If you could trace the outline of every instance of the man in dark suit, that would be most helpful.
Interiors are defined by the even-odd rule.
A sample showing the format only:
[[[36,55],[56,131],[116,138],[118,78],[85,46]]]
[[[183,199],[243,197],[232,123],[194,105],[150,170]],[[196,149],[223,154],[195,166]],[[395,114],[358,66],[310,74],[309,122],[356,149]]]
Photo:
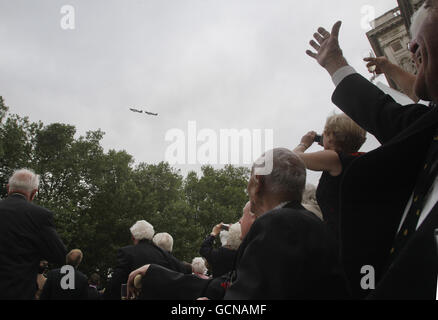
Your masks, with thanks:
[[[140,273],[143,277],[142,287],[148,289],[141,292],[140,299],[196,299],[203,296],[212,299],[342,299],[349,296],[344,275],[337,257],[334,240],[324,223],[300,204],[306,180],[305,166],[298,156],[289,150],[278,148],[265,153],[259,163],[263,163],[267,168],[272,161],[272,172],[261,173],[260,166],[254,165],[248,187],[250,201],[245,207],[240,221],[243,240],[238,250],[234,270],[229,276],[205,280],[179,274],[155,265],[147,265],[131,273],[128,282],[128,289],[131,294],[135,276]]]
[[[182,263],[171,254],[155,245],[152,241],[155,232],[153,226],[144,220],[138,221],[130,228],[133,244],[119,249],[117,256],[117,264],[112,275],[110,282],[105,291],[104,296],[106,300],[121,300],[121,285],[126,283],[130,272],[148,263],[154,263],[179,272],[184,272],[186,269]]]
[[[48,272],[46,281],[41,294],[40,300],[88,300],[88,279],[83,273],[78,270],[78,268],[84,257],[80,249],[74,249],[69,252],[66,257],[66,265],[61,268],[55,269]]]
[[[438,110],[417,104],[401,106],[357,73],[348,64],[339,46],[338,38],[341,22],[337,22],[330,33],[320,27],[310,43],[316,52],[308,50],[307,54],[314,58],[328,71],[337,87],[332,98],[334,103],[366,130],[376,136],[382,146],[353,162],[346,173],[341,188],[341,228],[342,256],[346,270],[356,297],[361,298],[366,296],[372,299],[436,299],[438,260],[434,232],[438,225],[437,191],[438,187],[436,167],[438,133]],[[409,45],[418,69],[415,85],[415,94],[423,100],[438,101],[438,39],[436,31],[438,27],[438,0],[427,0],[422,8],[424,19],[416,36]],[[362,270],[364,266],[375,272],[375,287],[364,285]]]
[[[214,243],[217,238],[220,234],[222,227],[223,223],[214,226],[211,233],[207,236],[201,245],[199,252],[202,257],[206,259],[210,270],[212,271],[212,276],[217,277],[221,276],[229,272],[233,269],[235,257],[236,257],[237,250],[230,247],[230,246],[222,244],[219,248],[214,248]]]
[[[39,177],[29,170],[22,169],[16,171],[9,180],[8,187],[8,197],[0,202],[0,299],[34,299],[37,288],[36,282],[40,260],[46,260],[57,265],[63,265],[65,257],[66,248],[56,232],[53,220],[53,213],[43,207],[31,204],[38,190]]]

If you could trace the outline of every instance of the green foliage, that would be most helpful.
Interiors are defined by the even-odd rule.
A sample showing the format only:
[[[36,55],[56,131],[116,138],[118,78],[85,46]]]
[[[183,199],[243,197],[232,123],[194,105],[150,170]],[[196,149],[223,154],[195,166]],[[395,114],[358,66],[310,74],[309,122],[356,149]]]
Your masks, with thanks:
[[[99,130],[86,132],[85,136],[77,136],[75,127],[67,124],[55,123],[47,125],[31,122],[28,118],[9,113],[9,109],[0,96],[0,197],[4,198],[7,194],[6,185],[13,171],[23,167],[32,169],[40,175],[41,179],[39,192],[35,202],[53,211],[58,232],[68,249],[80,248],[84,253],[84,260],[80,268],[88,274],[97,270],[105,277],[107,269],[114,266],[117,249],[130,243],[129,227],[138,220],[148,220],[154,227],[156,232],[169,232],[174,239],[174,255],[181,260],[190,261],[199,254],[200,245],[205,236],[210,233],[213,226],[220,222],[231,223],[238,221],[247,198],[246,187],[250,171],[246,168],[238,168],[230,166],[217,170],[209,166],[203,167],[201,176],[191,171],[185,178],[167,163],[163,162],[154,165],[143,163],[135,165],[133,157],[124,151],[111,150],[105,153],[100,143],[105,133]]]

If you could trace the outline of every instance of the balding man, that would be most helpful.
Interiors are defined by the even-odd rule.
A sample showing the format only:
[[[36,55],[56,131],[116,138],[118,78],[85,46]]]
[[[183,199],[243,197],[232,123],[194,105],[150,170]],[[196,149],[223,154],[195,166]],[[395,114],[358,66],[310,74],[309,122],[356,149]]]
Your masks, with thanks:
[[[53,220],[53,213],[46,209],[32,203],[38,190],[39,176],[27,169],[21,169],[14,172],[7,185],[8,197],[0,202],[0,299],[34,299],[37,288],[36,283],[40,260],[45,260],[56,265],[63,265],[66,252],[66,248],[56,232]]]
[[[211,299],[247,300],[284,299],[340,299],[349,297],[345,279],[337,257],[334,240],[326,226],[321,220],[302,206],[301,201],[306,179],[306,173],[304,164],[297,155],[287,149],[277,148],[267,152],[254,164],[248,186],[250,201],[245,207],[240,221],[243,240],[238,250],[235,262],[234,271],[227,276],[209,280],[197,279],[175,273],[156,265],[147,265],[130,274],[128,284],[130,293],[136,274],[143,275],[142,287],[148,289],[141,292],[141,298],[150,299],[194,299],[204,296]]]
[[[78,270],[78,268],[83,258],[83,253],[78,249],[74,249],[69,252],[66,257],[66,265],[62,268],[52,270],[48,272],[46,281],[41,294],[40,300],[88,300],[88,279],[83,273]]]

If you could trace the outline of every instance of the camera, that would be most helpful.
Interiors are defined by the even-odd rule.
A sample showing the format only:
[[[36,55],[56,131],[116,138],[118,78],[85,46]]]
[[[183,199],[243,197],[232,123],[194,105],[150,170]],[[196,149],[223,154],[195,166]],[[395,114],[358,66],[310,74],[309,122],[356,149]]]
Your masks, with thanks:
[[[320,145],[323,145],[323,136],[321,135],[316,135],[314,139],[314,142],[316,142]]]
[[[222,224],[221,226],[221,230],[228,231],[230,226],[229,224]]]

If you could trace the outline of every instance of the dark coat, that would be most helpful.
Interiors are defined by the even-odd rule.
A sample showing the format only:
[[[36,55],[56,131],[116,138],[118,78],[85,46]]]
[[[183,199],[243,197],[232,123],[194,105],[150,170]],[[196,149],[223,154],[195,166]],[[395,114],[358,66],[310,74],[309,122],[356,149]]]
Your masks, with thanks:
[[[61,269],[55,269],[48,272],[46,281],[41,294],[40,300],[88,300],[88,282],[87,278],[83,273],[76,269],[74,269],[74,276],[75,282],[74,289],[63,289],[61,285],[61,281],[63,277],[67,275],[67,273],[61,273]]]
[[[143,299],[194,299],[204,296],[214,299],[250,299],[254,300],[275,299],[341,299],[349,297],[349,293],[344,275],[340,265],[334,240],[326,225],[312,213],[304,209],[299,203],[290,203],[287,207],[270,211],[256,220],[240,246],[237,254],[234,274],[231,284],[227,282],[228,277],[220,277],[209,280],[197,279],[170,271],[158,266],[152,265],[147,272],[143,280],[143,288],[149,288],[141,294]]]
[[[206,259],[210,269],[213,277],[218,277],[223,275],[233,270],[234,260],[236,256],[237,250],[230,249],[222,246],[218,248],[213,247],[216,236],[208,235],[202,244],[199,252],[201,256]]]
[[[105,291],[104,298],[110,300],[121,300],[121,285],[126,283],[129,275],[133,271],[147,264],[156,264],[178,272],[184,272],[186,269],[182,262],[177,259],[171,254],[160,248],[148,240],[142,240],[136,245],[132,245],[119,249],[117,256],[117,265],[115,268],[109,285]]]
[[[355,160],[345,174],[341,187],[341,237],[343,261],[354,292],[356,297],[368,296],[375,299],[435,299],[437,282],[438,259],[433,230],[438,227],[438,209],[436,205],[417,231],[413,235],[394,261],[390,269],[386,268],[390,253],[403,213],[414,187],[418,173],[424,165],[425,157],[438,124],[438,110],[419,105],[400,106],[394,100],[358,74],[347,76],[339,85],[333,95],[333,102],[362,127],[376,137],[383,144],[379,148]],[[359,272],[364,265],[371,265],[375,268],[377,285],[374,291],[360,289],[360,280],[364,275]]]
[[[29,202],[21,195],[17,194],[13,194],[0,202],[0,299],[34,299],[37,288],[36,281],[40,260],[46,260],[60,267],[65,262],[66,248],[56,232],[53,220],[53,214],[48,210]]]

